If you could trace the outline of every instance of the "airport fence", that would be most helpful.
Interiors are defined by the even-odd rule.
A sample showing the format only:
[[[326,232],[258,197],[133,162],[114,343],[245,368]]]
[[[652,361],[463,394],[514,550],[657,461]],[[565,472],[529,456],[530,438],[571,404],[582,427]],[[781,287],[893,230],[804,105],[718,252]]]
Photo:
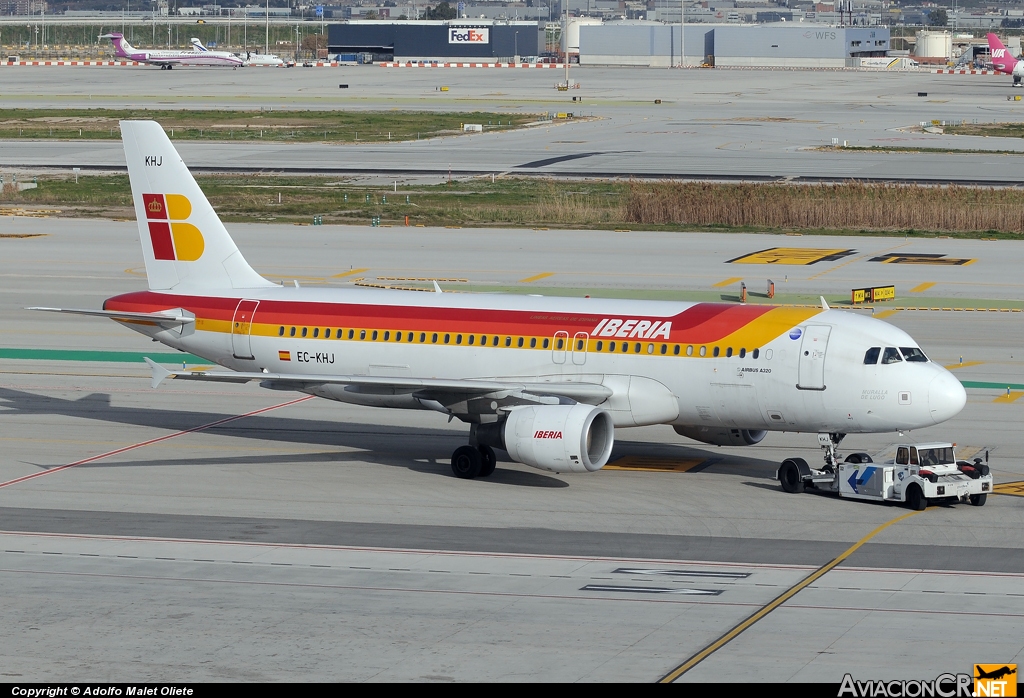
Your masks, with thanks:
[[[631,223],[645,224],[812,229],[918,230],[952,232],[994,231],[1024,234],[1024,191],[1008,188],[981,188],[957,186],[938,187],[850,182],[838,184],[795,185],[746,183],[729,184],[698,182],[632,182],[626,202],[626,217]]]

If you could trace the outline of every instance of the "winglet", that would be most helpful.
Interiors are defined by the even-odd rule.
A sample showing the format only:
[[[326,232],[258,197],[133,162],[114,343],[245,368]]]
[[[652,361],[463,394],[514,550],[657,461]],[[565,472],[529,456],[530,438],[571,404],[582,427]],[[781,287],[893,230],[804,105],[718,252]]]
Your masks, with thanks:
[[[435,292],[438,293],[443,293],[442,289],[441,289],[436,280],[432,280]]]
[[[821,303],[823,312],[824,311],[826,311],[830,310],[830,306],[827,303],[823,296],[820,296]]]
[[[147,357],[143,357],[147,365],[151,368],[152,372],[151,387],[156,390],[163,380],[172,375],[172,373]]]

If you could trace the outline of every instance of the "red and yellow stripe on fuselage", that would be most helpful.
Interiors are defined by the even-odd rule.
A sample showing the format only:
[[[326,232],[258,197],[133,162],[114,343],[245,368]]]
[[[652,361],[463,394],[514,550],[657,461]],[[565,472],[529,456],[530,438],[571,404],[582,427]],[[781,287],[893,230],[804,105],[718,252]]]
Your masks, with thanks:
[[[568,341],[586,341],[586,352],[649,353],[701,357],[700,347],[707,347],[706,356],[712,358],[714,348],[752,351],[767,344],[822,311],[817,308],[807,308],[697,303],[671,317],[627,316],[598,313],[585,314],[542,311],[276,300],[261,300],[248,330],[254,336],[341,341],[372,341],[487,346],[550,350],[552,337],[567,335]],[[213,296],[184,296],[145,291],[113,297],[104,303],[105,310],[152,312],[181,307],[196,315],[196,331],[231,334],[234,315],[241,298]]]

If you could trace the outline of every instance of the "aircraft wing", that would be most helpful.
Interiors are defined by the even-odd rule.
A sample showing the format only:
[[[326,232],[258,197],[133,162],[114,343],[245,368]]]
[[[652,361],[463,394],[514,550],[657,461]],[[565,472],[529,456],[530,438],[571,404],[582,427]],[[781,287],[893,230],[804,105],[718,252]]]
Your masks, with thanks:
[[[122,321],[158,325],[164,327],[177,327],[192,323],[196,320],[192,314],[178,309],[152,313],[140,312],[110,311],[105,310],[41,307],[30,307],[25,310],[31,310],[103,317]]]
[[[438,379],[394,377],[214,371],[169,371],[146,357],[146,362],[152,370],[152,387],[156,388],[166,379],[243,383],[259,380],[266,388],[300,390],[305,388],[330,384],[355,387],[358,391],[382,394],[413,394],[424,399],[447,405],[486,395],[502,399],[511,398],[512,403],[558,403],[560,398],[597,405],[612,395],[613,391],[602,384],[568,381],[546,382],[514,381],[510,380]]]

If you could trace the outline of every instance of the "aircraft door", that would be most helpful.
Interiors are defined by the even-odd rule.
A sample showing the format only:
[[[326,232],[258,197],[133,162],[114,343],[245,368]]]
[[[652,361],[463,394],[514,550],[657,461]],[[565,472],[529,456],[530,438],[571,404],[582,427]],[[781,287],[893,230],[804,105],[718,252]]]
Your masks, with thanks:
[[[586,361],[589,334],[585,332],[577,332],[573,338],[572,355],[572,362],[577,365],[584,365]]]
[[[231,330],[232,350],[234,358],[251,360],[255,358],[251,350],[250,334],[253,320],[259,301],[242,299],[238,304],[234,313]]]
[[[564,364],[566,360],[567,345],[569,344],[568,333],[564,331],[557,331],[553,338],[552,359],[555,364]]]
[[[827,326],[815,325],[807,325],[804,330],[799,359],[797,388],[804,390],[817,390],[822,391],[826,389],[824,381],[824,366],[827,346],[831,328]]]

